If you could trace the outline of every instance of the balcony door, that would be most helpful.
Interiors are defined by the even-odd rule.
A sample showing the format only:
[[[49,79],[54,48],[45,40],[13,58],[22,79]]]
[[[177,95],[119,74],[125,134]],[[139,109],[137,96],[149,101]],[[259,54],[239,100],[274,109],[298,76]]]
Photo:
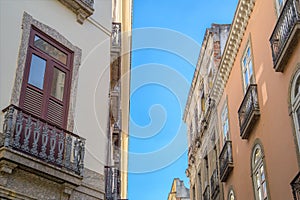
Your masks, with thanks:
[[[63,128],[66,128],[67,121],[68,107],[70,92],[71,77],[72,65],[71,61],[73,56],[72,52],[43,33],[34,27],[32,27],[30,36],[26,63],[24,72],[21,96],[20,101],[20,107],[31,114],[46,120],[51,123]]]

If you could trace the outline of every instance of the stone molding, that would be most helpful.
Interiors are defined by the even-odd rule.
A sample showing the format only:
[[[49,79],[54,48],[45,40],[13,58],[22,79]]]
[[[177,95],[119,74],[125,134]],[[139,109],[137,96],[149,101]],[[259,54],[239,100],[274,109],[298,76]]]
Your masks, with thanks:
[[[58,42],[60,43],[74,52],[73,69],[72,74],[72,78],[70,94],[70,98],[68,115],[67,130],[72,131],[74,127],[74,116],[76,101],[77,92],[77,88],[79,73],[79,67],[81,63],[81,57],[82,53],[81,49],[75,46],[56,30],[40,22],[35,19],[30,15],[24,11],[22,25],[23,32],[22,30],[22,36],[19,51],[17,66],[15,80],[12,93],[11,100],[11,104],[19,105],[23,76],[27,54],[29,40],[30,34],[31,26],[34,26],[48,35]]]
[[[94,10],[93,6],[94,4],[94,0],[57,0],[59,1],[72,11],[77,15],[77,22],[81,24],[83,24],[84,20],[86,19],[93,14]]]
[[[0,160],[1,162],[5,161],[11,163],[15,163],[17,164],[19,168],[23,169],[39,176],[41,176],[59,183],[64,182],[68,183],[75,186],[79,186],[80,185],[82,181],[82,177],[68,171],[39,160],[31,156],[27,155],[24,154],[12,149],[4,147],[0,147]]]
[[[35,198],[27,196],[29,195],[24,195],[20,193],[16,192],[13,190],[7,188],[0,185],[0,197],[1,197],[5,198],[10,199],[12,196],[14,200],[38,200]]]
[[[228,79],[235,60],[237,54],[241,43],[251,14],[255,4],[255,0],[241,0],[238,4],[232,24],[230,31],[221,60],[220,66],[218,71],[217,76],[214,82],[211,94],[214,99],[216,100],[216,104],[218,104],[224,91],[224,89]]]

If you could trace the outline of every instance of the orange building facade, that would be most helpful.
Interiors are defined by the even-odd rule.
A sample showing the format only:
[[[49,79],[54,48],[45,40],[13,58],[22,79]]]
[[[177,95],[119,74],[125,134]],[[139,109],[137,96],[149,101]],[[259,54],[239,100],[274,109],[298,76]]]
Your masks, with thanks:
[[[212,88],[207,97],[216,103],[212,110],[217,120],[215,145],[219,148],[217,165],[218,169],[218,180],[223,183],[219,185],[219,190],[223,193],[219,199],[265,200],[270,199],[275,200],[300,199],[299,193],[300,183],[299,175],[300,123],[300,7],[299,0],[240,0],[238,4],[218,70],[214,79]],[[191,194],[199,199],[216,199],[211,195],[205,196]],[[193,156],[189,154],[189,164],[188,173],[193,167]],[[213,189],[211,182],[206,183]],[[189,147],[195,148],[192,142]],[[185,112],[191,112],[191,107]]]

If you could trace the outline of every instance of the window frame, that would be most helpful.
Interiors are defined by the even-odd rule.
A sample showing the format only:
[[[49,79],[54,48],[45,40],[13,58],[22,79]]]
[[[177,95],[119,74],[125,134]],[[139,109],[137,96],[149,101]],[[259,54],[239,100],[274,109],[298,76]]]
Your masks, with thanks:
[[[222,134],[223,138],[223,145],[225,145],[226,141],[230,141],[230,129],[229,116],[228,101],[226,100],[222,108],[221,115],[220,114],[221,120],[220,119],[221,123],[221,128],[223,135]],[[225,109],[227,110],[227,133],[224,133],[224,128],[225,120],[224,122],[223,117]]]
[[[298,155],[300,152],[300,117],[298,120],[297,111],[299,108],[300,110],[300,89],[297,95],[296,96],[294,96],[298,78],[300,81],[300,68],[298,68],[296,72],[292,81],[292,85],[290,94],[291,106],[291,112],[293,120],[296,137],[298,149]]]
[[[22,22],[20,31],[21,33],[21,37],[18,54],[18,57],[16,65],[15,77],[11,95],[10,99],[10,103],[19,107],[20,107],[20,97],[24,75],[24,71],[26,62],[31,27],[34,26],[61,44],[62,44],[67,48],[74,52],[74,59],[72,60],[72,64],[73,68],[71,86],[69,106],[68,115],[67,130],[72,132],[74,129],[74,123],[76,102],[78,86],[79,72],[79,68],[81,64],[82,53],[82,49],[75,45],[71,42],[63,35],[59,32],[51,27],[36,19],[32,16],[26,12],[24,12],[22,18]]]
[[[51,121],[50,122],[59,126],[63,128],[67,128],[69,108],[72,79],[73,67],[74,52],[63,45],[33,25],[31,25],[26,58],[24,69],[24,73],[22,83],[19,102],[20,107],[23,108],[24,106],[26,89],[29,88],[34,91],[42,94],[42,101],[40,117],[48,121],[48,115],[49,102],[51,101],[62,107],[62,119],[61,124],[57,124],[57,122]],[[31,67],[32,55],[35,55],[45,60],[46,60],[46,64],[43,83],[43,90],[29,83],[28,81]],[[37,36],[54,47],[61,51],[67,55],[66,65],[34,45],[35,36]],[[54,68],[55,68],[65,73],[64,88],[63,96],[62,100],[59,99],[51,95],[51,90],[54,72]]]
[[[230,200],[231,200],[231,196],[233,196],[233,199],[236,200],[235,194],[233,189],[230,189],[228,193],[227,199]]]
[[[249,39],[244,50],[243,54],[241,58],[241,70],[242,76],[243,88],[244,94],[246,93],[248,88],[250,84],[255,84],[256,80],[255,82],[254,64],[253,53],[253,49],[251,44],[251,40]],[[248,50],[250,50],[249,57],[247,60],[247,64],[245,67],[244,63],[244,60],[245,58],[248,54]],[[246,84],[246,80],[245,73],[246,71],[250,72],[251,70],[252,74],[251,75],[247,73],[248,77],[248,84]],[[251,69],[249,66],[250,61],[252,64]]]
[[[279,17],[282,10],[287,0],[281,0],[282,1],[282,2],[281,6],[279,1],[281,1],[279,0],[275,0],[275,5],[277,16],[278,17]]]
[[[252,151],[251,160],[251,172],[253,187],[254,194],[255,200],[260,200],[259,197],[259,193],[261,194],[263,199],[261,200],[268,200],[270,199],[269,194],[268,183],[267,178],[266,169],[264,161],[264,155],[262,146],[258,143],[256,143]],[[260,156],[257,162],[255,162],[255,155],[257,150],[260,150]],[[257,182],[257,180],[256,175],[258,174],[260,179],[259,181],[260,185],[258,187]],[[262,176],[260,169],[263,169],[264,174],[263,175],[264,179],[263,181],[261,180]],[[266,198],[263,197],[264,192],[266,193]],[[264,190],[263,184],[265,184],[265,189],[266,191],[262,191]]]

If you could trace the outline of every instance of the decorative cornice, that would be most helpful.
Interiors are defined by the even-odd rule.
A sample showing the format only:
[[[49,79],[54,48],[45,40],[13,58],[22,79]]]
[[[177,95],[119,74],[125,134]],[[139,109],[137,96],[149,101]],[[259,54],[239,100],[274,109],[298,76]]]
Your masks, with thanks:
[[[93,5],[94,7],[94,0],[59,0],[59,1],[71,10],[77,15],[77,22],[80,22],[78,23],[83,24],[84,20],[86,19],[93,14],[94,10]]]
[[[256,0],[240,0],[237,7],[233,20],[229,35],[227,40],[218,71],[217,76],[214,81],[214,82],[211,94],[214,99],[216,100],[216,104],[218,104],[222,95],[224,91],[225,86],[227,82],[232,68],[239,48],[244,34],[250,17],[252,11]]]

